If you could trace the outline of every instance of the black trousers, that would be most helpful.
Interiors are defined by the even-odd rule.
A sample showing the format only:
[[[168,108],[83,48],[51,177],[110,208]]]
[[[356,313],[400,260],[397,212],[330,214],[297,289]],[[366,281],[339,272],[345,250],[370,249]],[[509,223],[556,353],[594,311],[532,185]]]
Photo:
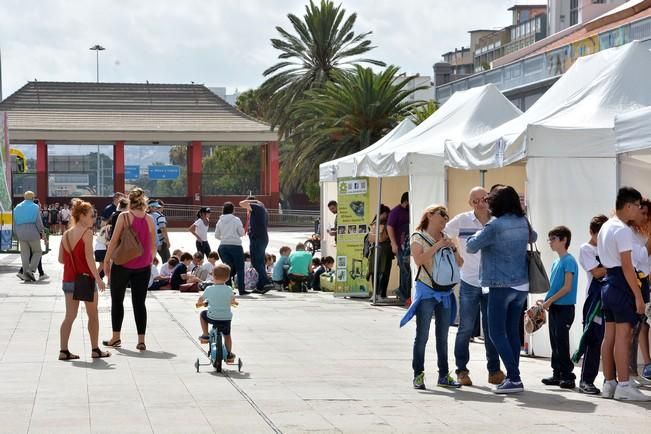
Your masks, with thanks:
[[[147,320],[147,314],[145,302],[147,294],[148,285],[151,271],[151,267],[136,269],[131,269],[123,267],[119,265],[113,264],[111,270],[110,282],[111,290],[111,312],[112,328],[114,332],[120,332],[124,316],[124,308],[123,304],[125,296],[127,284],[130,284],[132,304],[138,335],[144,335],[146,330]]]
[[[202,253],[206,256],[211,252],[211,248],[208,241],[198,241],[198,240],[195,242],[197,251]]]
[[[551,363],[554,377],[564,380],[574,380],[576,376],[572,373],[574,366],[571,360],[569,340],[569,332],[575,316],[575,305],[563,305],[551,304],[549,311],[549,327],[550,341],[552,352]]]
[[[583,357],[583,361],[581,375],[581,381],[586,383],[593,384],[598,374],[599,370],[601,355],[601,349],[604,333],[604,325],[593,322],[587,332],[584,338],[585,351]]]

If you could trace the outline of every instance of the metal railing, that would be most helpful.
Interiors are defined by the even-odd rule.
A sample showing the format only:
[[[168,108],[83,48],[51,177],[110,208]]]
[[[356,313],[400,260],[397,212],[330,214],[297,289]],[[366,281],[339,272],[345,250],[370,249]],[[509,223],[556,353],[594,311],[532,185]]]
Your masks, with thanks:
[[[319,211],[303,210],[289,210],[267,209],[269,217],[269,226],[274,227],[297,227],[314,228],[315,220],[319,219],[320,214]],[[178,221],[191,221],[195,219],[199,210],[202,206],[196,205],[166,204],[164,210],[167,220],[171,222]],[[235,208],[234,214],[240,218],[244,223],[246,220],[246,209],[242,208]],[[211,207],[212,212],[211,220],[216,221],[221,215],[221,207]]]

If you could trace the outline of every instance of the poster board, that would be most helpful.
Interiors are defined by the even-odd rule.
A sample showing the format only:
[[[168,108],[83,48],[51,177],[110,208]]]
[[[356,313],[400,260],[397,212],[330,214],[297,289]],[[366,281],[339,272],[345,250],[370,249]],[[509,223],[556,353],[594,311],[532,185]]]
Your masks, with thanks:
[[[346,296],[353,297],[369,297],[369,282],[365,279],[368,268],[367,260],[363,255],[363,242],[368,229],[369,216],[372,212],[370,205],[369,178],[362,178],[342,178],[337,180],[337,199],[338,203],[337,226],[337,240],[335,265],[336,269],[334,295],[342,297]]]
[[[11,248],[12,225],[11,196],[9,188],[11,180],[11,176],[8,132],[7,121],[7,116],[5,112],[0,112],[0,205],[0,250],[7,250]]]

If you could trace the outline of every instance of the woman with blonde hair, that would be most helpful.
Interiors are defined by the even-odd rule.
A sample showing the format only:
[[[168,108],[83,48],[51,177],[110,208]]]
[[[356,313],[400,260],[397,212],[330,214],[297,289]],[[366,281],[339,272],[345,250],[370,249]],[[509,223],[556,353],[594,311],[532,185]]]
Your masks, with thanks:
[[[458,388],[462,386],[453,379],[449,372],[448,359],[448,345],[447,341],[451,317],[451,296],[453,292],[452,287],[442,287],[434,281],[433,257],[441,250],[447,248],[452,250],[458,266],[462,265],[463,261],[452,240],[445,235],[443,231],[449,218],[446,208],[441,205],[430,205],[423,212],[415,233],[411,235],[411,255],[418,268],[415,286],[415,293],[412,304],[400,323],[401,327],[416,315],[416,337],[414,343],[412,365],[414,373],[413,386],[417,389],[425,390],[424,376],[424,363],[426,346],[429,336],[431,321],[435,318],[436,349],[438,362],[438,387]]]
[[[113,331],[112,338],[103,342],[104,346],[121,347],[121,329],[124,316],[124,309],[123,305],[127,284],[130,284],[132,303],[138,336],[137,350],[146,351],[145,338],[147,319],[147,313],[145,303],[153,259],[156,254],[156,229],[152,219],[147,216],[147,198],[142,188],[135,188],[129,192],[129,209],[118,216],[106,254],[104,265],[104,269],[110,281],[112,306],[111,311],[112,327]],[[120,265],[112,263],[112,254],[119,244],[122,233],[129,225],[134,232],[142,248],[142,255]]]
[[[63,280],[62,287],[65,297],[66,314],[60,328],[60,347],[59,360],[70,360],[79,359],[79,356],[70,352],[68,346],[72,325],[77,315],[79,308],[79,301],[73,298],[76,276],[82,274],[92,275],[100,291],[104,291],[105,285],[99,275],[93,256],[93,242],[92,229],[94,222],[92,204],[78,199],[73,199],[71,212],[72,222],[72,227],[64,232],[59,250],[58,260],[63,266]],[[111,356],[108,352],[101,351],[98,344],[99,325],[97,304],[98,300],[97,291],[94,291],[93,301],[85,301],[85,306],[88,317],[88,330],[91,342],[91,358],[101,358]]]

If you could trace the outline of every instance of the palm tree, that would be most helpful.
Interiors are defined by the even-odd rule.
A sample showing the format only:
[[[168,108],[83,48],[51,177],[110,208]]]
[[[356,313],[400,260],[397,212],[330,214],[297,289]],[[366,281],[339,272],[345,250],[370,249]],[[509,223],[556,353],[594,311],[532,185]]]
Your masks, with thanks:
[[[424,121],[436,111],[439,107],[439,103],[433,100],[429,100],[423,106],[419,107],[412,112],[411,117],[414,123],[418,125]]]
[[[284,136],[291,127],[288,122],[290,110],[295,102],[301,99],[305,91],[322,85],[333,78],[335,73],[348,66],[360,63],[368,63],[384,67],[384,63],[376,60],[355,57],[374,49],[367,37],[371,32],[355,35],[353,29],[357,16],[354,12],[345,19],[346,11],[340,5],[336,6],[331,0],[322,0],[318,6],[311,0],[301,21],[295,14],[287,14],[296,34],[292,34],[279,26],[275,27],[281,37],[271,40],[273,47],[281,51],[278,57],[281,61],[264,71],[263,75],[267,78],[260,88],[271,99],[269,119],[273,127],[278,126],[280,135]]]
[[[259,120],[264,121],[267,119],[268,103],[263,93],[258,89],[251,89],[241,93],[237,98],[236,103],[236,107],[242,112]]]
[[[341,71],[336,74],[335,80],[328,82],[322,87],[308,91],[304,100],[300,102],[292,113],[292,119],[297,124],[289,139],[295,144],[293,150],[289,153],[283,173],[286,188],[303,188],[306,182],[314,181],[317,177],[319,164],[363,149],[378,140],[412,112],[423,104],[423,101],[408,101],[411,94],[425,88],[421,87],[409,89],[405,86],[412,78],[398,76],[399,67],[390,66],[380,73],[375,73],[369,68],[356,66],[354,71]]]

